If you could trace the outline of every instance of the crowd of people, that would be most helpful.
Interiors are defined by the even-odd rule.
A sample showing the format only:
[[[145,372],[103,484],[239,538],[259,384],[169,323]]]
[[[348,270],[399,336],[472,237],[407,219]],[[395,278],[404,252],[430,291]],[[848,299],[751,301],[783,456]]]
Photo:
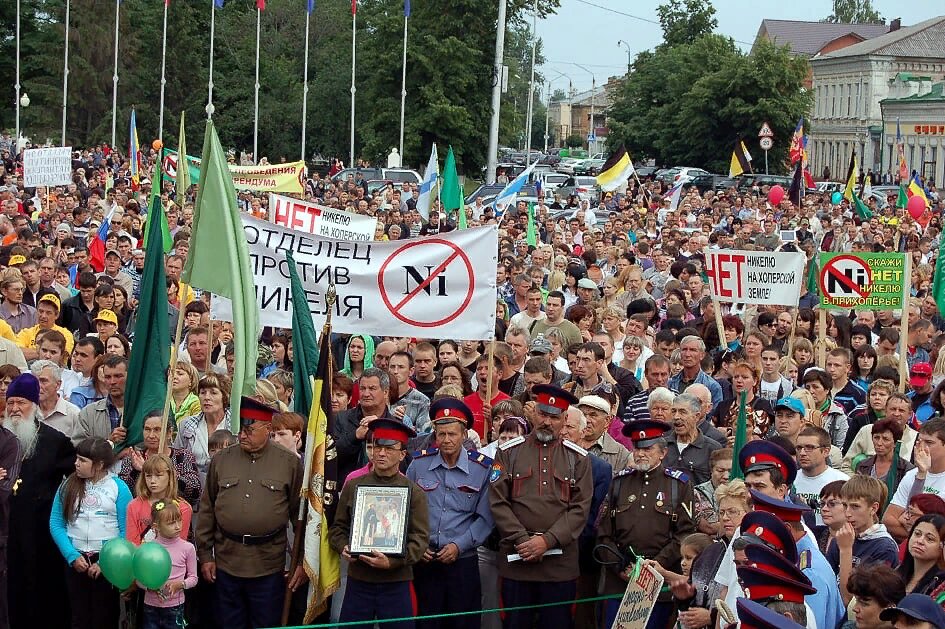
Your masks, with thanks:
[[[591,201],[576,196],[541,200],[536,207],[537,244],[526,241],[528,210],[522,202],[498,216],[479,200],[466,207],[469,225],[500,225],[495,338],[492,342],[333,333],[332,436],[339,493],[327,539],[341,558],[343,580],[322,620],[372,624],[375,619],[405,618],[393,627],[610,628],[626,588],[645,567],[665,580],[646,628],[803,627],[818,629],[945,627],[945,320],[931,289],[945,200],[928,181],[929,209],[917,219],[891,203],[866,219],[822,194],[770,207],[766,187],[703,193],[688,188],[675,208],[664,183],[648,180]],[[280,625],[285,591],[292,591],[290,618],[300,622],[307,604],[306,574],[288,561],[300,499],[306,418],[291,411],[295,391],[292,330],[263,330],[255,391],[244,392],[237,419],[230,412],[234,330],[229,322],[211,320],[208,294],[181,283],[194,214],[194,192],[177,199],[171,182],[156,183],[174,243],[165,263],[171,328],[183,317],[184,336],[171,381],[170,417],[157,408],[144,419],[141,444],[115,452],[128,435],[123,413],[145,253],[140,239],[153,183],[145,176],[133,187],[126,157],[104,145],[74,152],[74,184],[48,189],[24,189],[21,157],[0,137],[0,403],[4,408],[0,440],[0,627],[267,627]],[[823,329],[818,325],[819,295],[806,285],[796,308],[719,303],[710,296],[704,269],[705,252],[717,248],[816,252],[903,251],[913,259],[911,297],[900,311],[830,310]],[[309,175],[304,197],[332,207],[378,218],[376,239],[420,237],[456,229],[457,219],[434,210],[424,220],[413,183],[374,188],[357,172],[341,179]],[[158,591],[136,586],[120,591],[103,578],[99,558],[103,543],[115,537],[164,545],[172,559],[172,575]],[[237,195],[242,211],[266,218],[268,196],[244,191]],[[107,215],[112,219],[103,260],[94,260],[89,245]],[[141,173],[158,156],[144,151]],[[899,338],[901,318],[908,318],[908,338]]]

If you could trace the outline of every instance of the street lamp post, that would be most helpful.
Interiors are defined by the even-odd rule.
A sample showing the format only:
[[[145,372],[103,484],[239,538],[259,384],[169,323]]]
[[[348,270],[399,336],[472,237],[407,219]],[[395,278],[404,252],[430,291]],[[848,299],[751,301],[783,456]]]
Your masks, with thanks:
[[[16,48],[15,71],[15,107],[16,107],[15,120],[14,157],[19,153],[18,147],[19,145],[20,125],[20,90],[21,86],[20,81],[20,34],[21,12],[21,1],[17,0],[16,5],[15,50]]]
[[[628,43],[622,40],[618,40],[617,44],[621,47],[626,47],[628,59],[627,62],[628,75],[632,66],[632,54],[630,46]]]
[[[565,73],[557,72],[555,77],[548,81],[546,103],[546,119],[544,139],[544,151],[547,155],[549,140],[549,132],[551,96],[551,87],[555,79],[563,77],[570,79]],[[570,114],[570,108],[569,110],[569,116]]]
[[[588,137],[593,138],[594,148],[593,150],[591,146],[591,140],[588,138],[588,152],[593,153],[597,143],[596,138],[595,112],[596,98],[596,75],[587,68],[579,64],[574,63],[575,66],[591,74],[592,78],[591,103],[591,109],[589,131]]]
[[[537,0],[533,0],[533,7],[532,42],[531,49],[531,76],[529,84],[529,94],[525,135],[526,135],[526,166],[530,163],[532,124],[535,81],[535,64],[537,37]]]
[[[499,0],[498,9],[496,41],[493,74],[493,85],[491,103],[491,118],[489,132],[486,177],[486,182],[492,184],[496,179],[496,173],[500,114],[502,87],[502,75],[503,69],[507,0]]]

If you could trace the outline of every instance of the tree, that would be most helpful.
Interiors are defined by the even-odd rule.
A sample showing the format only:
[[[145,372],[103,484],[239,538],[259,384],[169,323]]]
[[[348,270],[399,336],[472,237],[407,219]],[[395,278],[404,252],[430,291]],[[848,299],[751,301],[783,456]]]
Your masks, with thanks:
[[[664,46],[672,47],[681,44],[690,44],[700,37],[713,32],[717,25],[717,20],[714,16],[716,11],[709,0],[671,0],[666,4],[660,5],[657,9],[658,16],[664,35]]]
[[[833,13],[822,21],[833,23],[876,23],[880,24],[884,23],[884,19],[878,11],[873,7],[872,0],[833,0]]]
[[[689,44],[664,47],[638,55],[629,78],[622,87],[610,111],[610,148],[624,143],[635,159],[650,157],[660,164],[676,164],[702,167],[723,173],[730,157],[730,149],[738,138],[752,136],[765,120],[769,121],[778,140],[769,156],[772,164],[779,164],[786,160],[788,141],[798,118],[809,112],[813,96],[802,88],[807,69],[806,60],[792,57],[787,48],[779,48],[769,42],[760,42],[751,56],[741,53],[732,40],[716,35],[706,35]]]

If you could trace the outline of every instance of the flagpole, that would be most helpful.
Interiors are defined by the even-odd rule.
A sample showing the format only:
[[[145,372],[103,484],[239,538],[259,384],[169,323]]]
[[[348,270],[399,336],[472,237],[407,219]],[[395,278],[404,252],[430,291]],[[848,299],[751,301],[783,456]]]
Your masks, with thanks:
[[[119,28],[120,8],[121,0],[116,0],[115,7],[115,40],[114,48],[113,85],[112,112],[111,137],[111,146],[114,150],[116,144],[117,97],[118,81],[119,81],[118,70],[119,34]]]
[[[404,134],[405,114],[406,86],[406,69],[407,53],[408,17],[405,11],[404,22],[403,49],[402,74],[401,108],[400,117],[399,147],[401,162],[402,167],[404,163]]]
[[[537,36],[537,0],[533,0],[533,15],[531,57],[531,76],[529,86],[529,96],[527,109],[526,132],[526,165],[530,163],[533,108],[535,83],[535,67]]]
[[[165,99],[165,91],[166,79],[165,74],[166,60],[167,17],[169,0],[165,0],[163,15],[162,55],[161,62],[160,102],[159,109],[159,139],[163,142],[164,103]]]
[[[352,51],[351,82],[350,91],[351,97],[350,128],[349,167],[354,167],[355,151],[354,145],[355,141],[355,104],[356,88],[355,84],[356,68],[356,0],[352,0]]]
[[[507,0],[499,0],[498,5],[496,41],[492,81],[491,110],[486,175],[486,182],[492,184],[496,182],[496,175],[499,129],[502,89],[502,78],[504,66],[504,47],[506,24]]]
[[[71,0],[66,0],[65,18],[64,57],[63,94],[62,121],[61,146],[65,146],[66,141],[67,105],[69,64],[68,63],[69,56],[70,10]]]
[[[308,74],[309,52],[309,36],[311,12],[307,11],[306,15],[305,30],[304,62],[303,79],[302,127],[301,132],[301,158],[304,162],[306,151],[305,149],[306,139],[307,103],[308,89]]]
[[[213,86],[213,71],[214,49],[215,25],[215,16],[216,0],[210,0],[211,6],[210,42],[209,68],[208,81],[208,102],[206,108],[207,118],[211,120],[214,109],[212,102]]]
[[[253,147],[253,162],[259,164],[258,148],[259,96],[259,89],[260,85],[259,80],[260,40],[261,10],[257,4],[256,44],[256,63],[254,93],[254,124]]]

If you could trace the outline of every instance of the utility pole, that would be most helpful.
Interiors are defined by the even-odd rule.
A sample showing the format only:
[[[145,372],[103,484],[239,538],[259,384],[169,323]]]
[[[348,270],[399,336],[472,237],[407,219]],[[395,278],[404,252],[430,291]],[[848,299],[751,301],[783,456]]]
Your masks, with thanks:
[[[489,133],[489,142],[487,160],[486,181],[489,185],[495,183],[496,173],[501,100],[502,88],[502,78],[504,55],[504,45],[506,22],[507,0],[499,0],[497,24],[496,44],[495,49],[492,100],[492,112]]]

